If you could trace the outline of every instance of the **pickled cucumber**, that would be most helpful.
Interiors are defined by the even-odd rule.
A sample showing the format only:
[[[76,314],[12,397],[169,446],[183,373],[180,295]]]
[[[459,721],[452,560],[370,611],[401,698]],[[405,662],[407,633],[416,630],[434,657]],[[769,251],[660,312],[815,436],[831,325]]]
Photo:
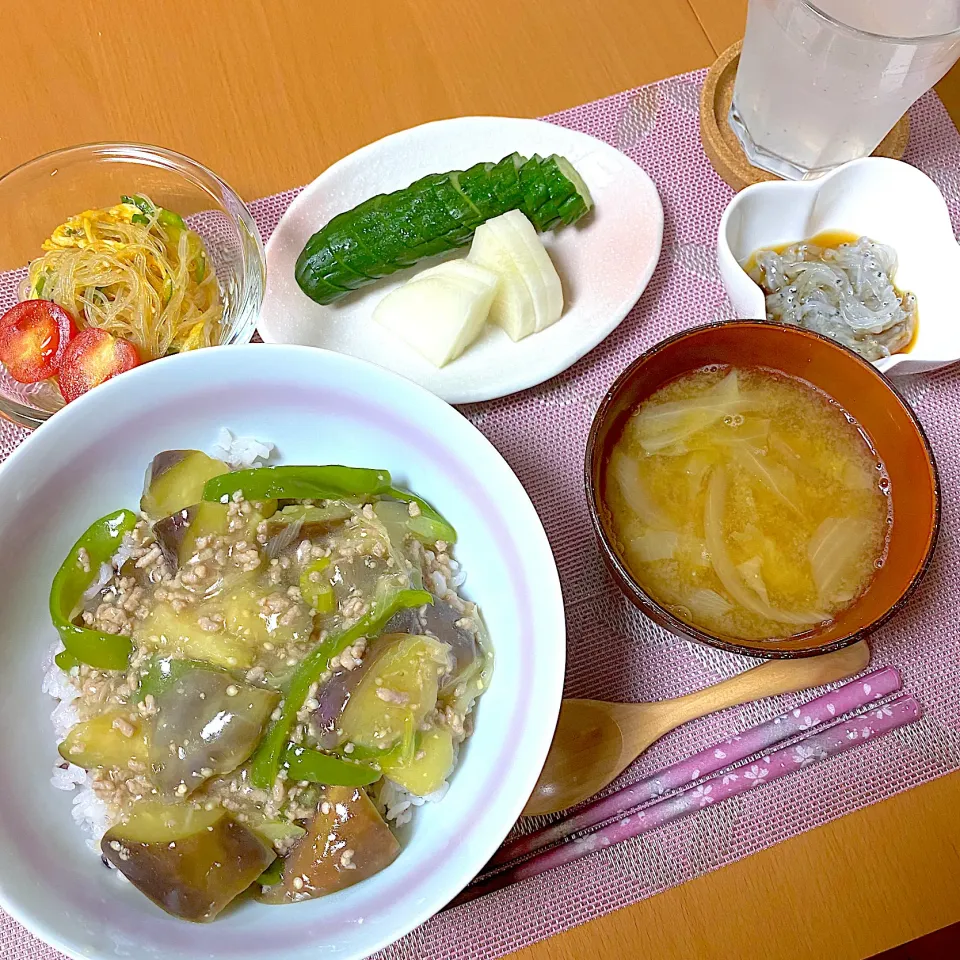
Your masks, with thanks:
[[[514,153],[496,163],[480,163],[462,171],[427,175],[401,191],[375,196],[334,218],[310,238],[297,261],[295,278],[305,294],[322,305],[332,303],[349,292],[429,257],[468,243],[479,225],[512,209],[519,209],[540,232],[575,222],[592,208],[592,199],[582,179],[564,157],[526,158]]]

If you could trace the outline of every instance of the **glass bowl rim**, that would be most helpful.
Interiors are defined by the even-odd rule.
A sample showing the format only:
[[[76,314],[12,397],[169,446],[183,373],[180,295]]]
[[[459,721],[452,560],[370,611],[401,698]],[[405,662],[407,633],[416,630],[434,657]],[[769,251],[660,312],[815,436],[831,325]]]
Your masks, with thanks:
[[[237,330],[232,331],[227,340],[216,346],[225,346],[252,337],[265,294],[266,260],[263,242],[258,226],[247,204],[230,185],[206,165],[184,154],[163,146],[134,141],[111,140],[86,142],[48,151],[20,163],[0,175],[0,190],[17,175],[60,158],[69,158],[75,155],[96,162],[112,157],[123,157],[166,169],[190,179],[191,173],[210,180],[235,209],[225,205],[224,211],[234,222],[242,225],[255,242],[257,253],[254,264],[249,263],[246,249],[241,250],[244,263],[243,276],[247,279],[252,273],[259,281],[258,301],[251,313],[251,319]],[[0,417],[29,430],[35,429],[55,414],[25,405],[0,393]]]

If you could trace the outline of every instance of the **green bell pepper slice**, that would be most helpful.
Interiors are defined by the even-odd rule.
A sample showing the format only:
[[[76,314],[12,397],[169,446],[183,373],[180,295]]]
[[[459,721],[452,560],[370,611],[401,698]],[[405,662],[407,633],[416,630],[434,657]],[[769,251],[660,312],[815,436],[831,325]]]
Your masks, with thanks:
[[[341,759],[310,748],[289,744],[283,753],[282,766],[288,770],[288,778],[292,780],[313,782],[330,785],[353,786],[365,786],[379,780],[382,775],[379,770],[365,763]]]
[[[158,222],[163,225],[172,229],[181,231],[187,229],[186,223],[180,215],[173,211],[165,208],[158,208],[157,217]]]
[[[387,493],[393,499],[408,504],[413,502],[418,505],[420,512],[418,516],[410,518],[407,522],[408,529],[417,537],[431,543],[441,540],[454,545],[457,540],[457,534],[455,528],[436,510],[424,499],[402,488],[391,486]]]
[[[55,655],[54,660],[57,666],[65,672],[69,672],[74,666],[78,666],[80,661],[65,649]]]
[[[218,502],[239,492],[248,500],[294,499],[340,499],[346,497],[370,497],[389,492],[391,479],[388,471],[335,465],[317,466],[288,466],[263,467],[231,472],[213,478],[205,484],[203,496],[204,500]]]
[[[256,883],[264,887],[271,886],[282,881],[285,858],[281,857],[277,857],[263,872],[257,879]]]
[[[352,627],[333,634],[320,643],[300,664],[292,675],[288,691],[280,707],[280,716],[271,726],[255,751],[251,766],[251,781],[259,788],[270,789],[276,777],[298,713],[307,697],[310,688],[328,668],[329,660],[363,637],[378,636],[389,621],[399,610],[433,603],[433,596],[424,590],[399,590],[357,621]]]
[[[52,621],[59,633],[68,654],[76,661],[99,669],[114,670],[126,669],[132,649],[132,642],[129,637],[109,634],[79,626],[72,622],[82,605],[83,594],[98,575],[101,565],[109,561],[116,553],[125,534],[133,530],[137,522],[137,515],[124,509],[103,517],[92,524],[73,546],[54,578],[50,594],[49,607]],[[58,660],[58,665],[73,664],[65,656]],[[81,551],[86,551],[87,563],[81,560]]]

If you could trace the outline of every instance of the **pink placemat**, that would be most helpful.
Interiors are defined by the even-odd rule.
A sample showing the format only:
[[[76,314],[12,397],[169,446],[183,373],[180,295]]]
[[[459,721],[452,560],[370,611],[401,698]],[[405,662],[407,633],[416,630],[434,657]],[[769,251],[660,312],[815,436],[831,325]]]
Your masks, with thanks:
[[[592,536],[583,495],[582,460],[586,435],[595,409],[615,376],[646,347],[687,326],[732,316],[716,269],[714,239],[720,214],[733,194],[710,167],[698,141],[698,97],[704,73],[697,71],[546,117],[554,123],[592,134],[620,148],[647,169],[661,193],[666,217],[663,256],[647,291],[621,326],[602,344],[569,371],[535,389],[493,402],[463,407],[463,413],[497,446],[525,485],[544,522],[560,568],[568,620],[567,696],[646,700],[677,696],[727,677],[753,665],[745,659],[679,640],[663,632],[628,604],[606,574]],[[441,914],[378,956],[385,960],[488,960],[669,888],[818,825],[960,767],[960,601],[950,594],[960,578],[957,491],[960,487],[960,367],[897,382],[925,425],[937,456],[945,497],[940,546],[929,574],[904,611],[873,639],[873,665],[895,665],[903,672],[905,689],[920,699],[926,713],[920,722],[782,780],[702,811],[692,817],[510,889]],[[931,92],[911,110],[911,138],[906,158],[932,176],[946,196],[956,232],[960,224],[960,136],[937,97]],[[799,697],[784,697],[733,709],[688,725],[655,744],[617,785],[629,783],[792,706]],[[0,915],[0,957],[22,960],[59,957],[11,919]],[[251,204],[264,236],[269,236],[296,189]],[[0,423],[0,458],[22,440],[24,432]],[[524,832],[548,821],[522,822],[517,829]]]

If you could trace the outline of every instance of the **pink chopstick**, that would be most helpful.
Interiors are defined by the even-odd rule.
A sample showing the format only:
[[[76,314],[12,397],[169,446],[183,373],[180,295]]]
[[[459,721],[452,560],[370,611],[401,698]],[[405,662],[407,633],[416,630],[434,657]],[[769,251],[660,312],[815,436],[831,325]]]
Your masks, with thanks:
[[[898,670],[887,667],[847,682],[795,709],[727,739],[629,786],[590,803],[578,812],[563,820],[505,844],[489,862],[490,868],[507,863],[626,813],[661,796],[742,761],[810,728],[836,719],[875,700],[879,700],[901,689],[902,681]]]
[[[802,740],[768,754],[756,762],[711,777],[698,785],[613,822],[593,832],[532,856],[527,860],[465,889],[451,906],[458,905],[580,859],[596,851],[637,837],[696,812],[704,807],[745,793],[762,784],[772,782],[805,767],[842,753],[862,743],[917,720],[922,714],[921,707],[912,696],[904,695],[893,700],[877,704],[864,713],[807,736]]]

